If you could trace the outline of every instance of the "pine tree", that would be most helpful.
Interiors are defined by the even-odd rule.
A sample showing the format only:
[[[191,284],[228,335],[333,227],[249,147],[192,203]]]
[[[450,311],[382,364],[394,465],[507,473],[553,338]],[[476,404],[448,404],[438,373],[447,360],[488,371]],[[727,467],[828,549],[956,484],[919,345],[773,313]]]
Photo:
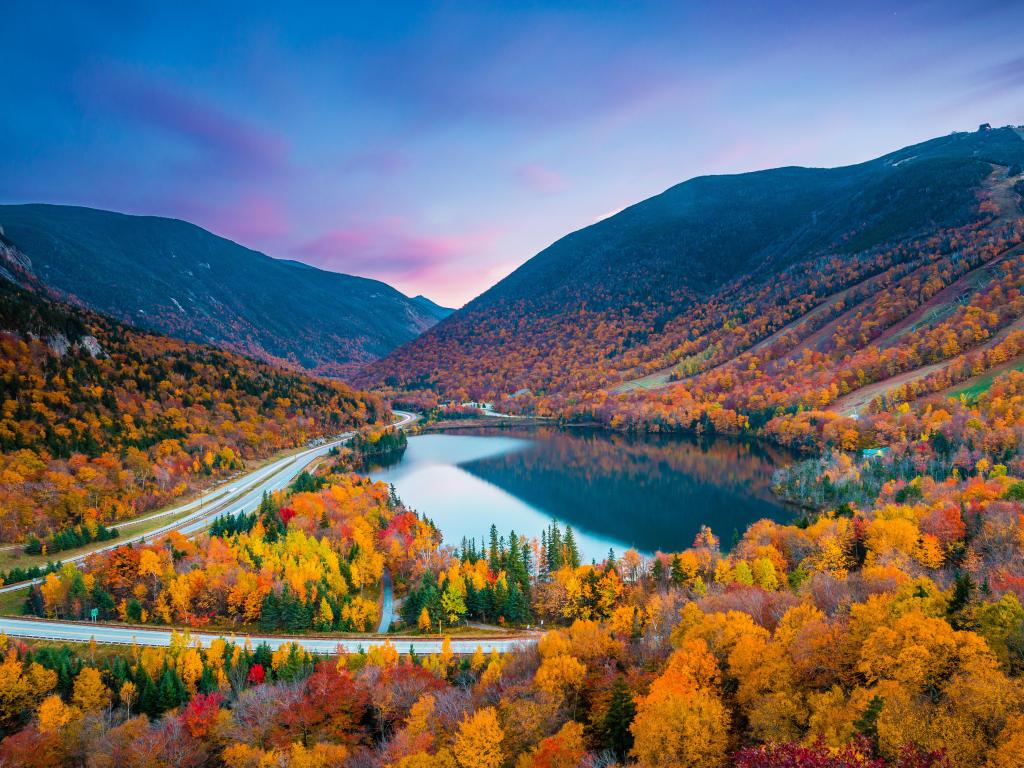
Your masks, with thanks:
[[[490,541],[488,555],[488,564],[492,572],[496,572],[500,569],[499,554],[499,539],[496,525],[492,524],[490,528],[490,532],[489,537]]]
[[[878,719],[884,705],[884,698],[875,694],[869,701],[866,708],[858,719],[853,722],[854,730],[868,739],[876,751],[878,747],[878,732],[877,725]]]
[[[522,591],[517,583],[512,582],[509,589],[503,612],[508,622],[515,624],[520,624],[525,623],[528,617],[527,605]]]
[[[636,713],[636,708],[631,691],[623,676],[619,674],[612,686],[608,708],[598,730],[602,746],[614,753],[617,760],[623,763],[633,744],[633,738],[630,728]]]
[[[167,711],[176,707],[187,699],[187,691],[184,691],[184,685],[175,671],[165,664],[157,690],[157,702],[160,712]]]
[[[566,553],[565,558],[566,564],[575,569],[580,566],[580,556],[571,526],[566,526],[564,545]]]
[[[156,718],[161,713],[159,698],[157,688],[152,679],[141,663],[137,668],[136,676],[134,681],[138,691],[138,704],[139,710],[152,718]]]
[[[947,609],[947,617],[954,629],[961,630],[969,629],[970,622],[966,610],[972,598],[976,585],[967,573],[958,572],[955,577],[953,593],[950,599]]]
[[[259,623],[260,630],[267,633],[275,631],[279,626],[281,618],[279,597],[272,591],[265,596],[263,601]]]
[[[549,573],[553,573],[559,570],[563,565],[563,547],[561,533],[556,521],[552,521],[548,535],[548,569]]]
[[[665,571],[662,559],[659,557],[655,557],[651,572],[651,576],[655,586],[660,587],[664,581],[665,575]]]
[[[683,584],[686,578],[683,570],[681,557],[677,554],[673,556],[671,565],[670,578],[673,584],[678,586]]]

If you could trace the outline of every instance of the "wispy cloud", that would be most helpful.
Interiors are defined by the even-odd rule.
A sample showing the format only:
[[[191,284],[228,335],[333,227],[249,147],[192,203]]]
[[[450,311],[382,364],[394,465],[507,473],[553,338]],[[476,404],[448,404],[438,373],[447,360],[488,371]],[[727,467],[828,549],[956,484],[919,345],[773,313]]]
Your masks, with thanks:
[[[441,235],[412,232],[404,221],[395,218],[356,223],[331,230],[296,247],[293,252],[298,258],[332,270],[389,279],[424,279],[446,266],[455,264],[483,248],[494,236],[489,233],[452,234]]]
[[[212,172],[252,177],[281,172],[286,166],[288,152],[286,140],[278,134],[260,127],[254,121],[241,118],[207,102],[187,91],[151,77],[144,77],[116,68],[96,70],[83,79],[83,96],[92,106],[131,124],[147,128],[163,137],[179,142],[194,153],[194,159]]]

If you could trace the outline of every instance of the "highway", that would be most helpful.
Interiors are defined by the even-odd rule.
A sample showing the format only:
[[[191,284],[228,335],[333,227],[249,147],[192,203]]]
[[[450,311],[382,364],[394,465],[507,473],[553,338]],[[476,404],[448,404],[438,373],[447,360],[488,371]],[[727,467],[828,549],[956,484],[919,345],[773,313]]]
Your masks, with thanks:
[[[148,518],[172,515],[192,509],[188,514],[163,526],[145,533],[122,537],[81,554],[63,559],[64,562],[80,564],[92,555],[146,539],[152,539],[176,530],[188,536],[206,529],[215,518],[227,514],[233,515],[243,511],[250,511],[260,503],[264,492],[272,492],[286,487],[315,459],[325,455],[333,448],[350,440],[357,433],[348,432],[322,444],[279,459],[256,470],[228,481],[204,495],[204,501],[192,501]],[[404,428],[418,419],[416,414],[400,411],[392,411],[398,418],[394,426]],[[43,579],[15,583],[0,588],[0,593],[20,590]]]
[[[80,564],[90,555],[145,539],[151,539],[175,530],[187,535],[193,535],[203,530],[218,516],[252,510],[260,501],[264,492],[271,492],[287,487],[310,462],[351,439],[356,432],[348,432],[320,445],[280,459],[245,475],[233,479],[205,494],[205,503],[193,501],[149,517],[168,516],[191,510],[183,517],[147,533],[122,538],[65,561]],[[55,621],[31,618],[0,617],[0,631],[11,637],[71,642],[88,642],[94,639],[97,643],[166,646],[171,642],[172,630],[98,623]],[[215,638],[243,641],[246,637],[255,645],[266,642],[273,650],[288,641],[295,641],[312,653],[333,654],[340,650],[355,653],[385,642],[383,638],[324,637],[233,635],[193,631],[190,637],[206,646]],[[492,650],[504,653],[521,644],[534,644],[540,635],[526,634],[512,637],[452,640],[452,650],[457,654],[472,654],[479,645],[487,654]],[[442,642],[437,639],[395,637],[390,640],[402,653],[413,648],[417,654],[438,653]],[[381,628],[389,625],[393,610],[389,573],[386,572]],[[417,414],[393,410],[399,418],[393,425],[402,429],[417,420]],[[0,592],[19,590],[41,579],[4,586]]]
[[[0,629],[9,637],[75,642],[88,642],[94,639],[97,643],[112,644],[136,644],[142,646],[169,646],[172,634],[169,630],[98,623],[64,622],[37,619],[0,617]],[[373,638],[236,635],[201,632],[189,632],[190,640],[207,647],[212,640],[219,638],[241,642],[248,638],[254,646],[265,643],[275,650],[285,642],[297,642],[308,651],[323,654],[335,654],[342,648],[345,652],[358,653],[385,642],[385,638]],[[474,653],[479,645],[486,654],[494,650],[500,653],[508,652],[521,645],[529,645],[537,642],[540,634],[528,634],[514,637],[492,638],[451,639],[453,652],[460,655]],[[406,653],[411,647],[417,655],[441,652],[442,640],[411,637],[388,638],[399,652]]]

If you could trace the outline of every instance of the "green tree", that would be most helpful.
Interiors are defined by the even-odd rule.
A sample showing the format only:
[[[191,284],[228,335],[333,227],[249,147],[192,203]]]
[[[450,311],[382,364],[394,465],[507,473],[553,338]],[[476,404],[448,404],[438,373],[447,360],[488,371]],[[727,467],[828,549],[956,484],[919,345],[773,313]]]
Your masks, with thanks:
[[[631,691],[623,676],[619,675],[613,683],[608,708],[597,729],[602,747],[611,751],[619,762],[624,762],[633,744],[633,738],[630,728],[636,714],[636,708]]]

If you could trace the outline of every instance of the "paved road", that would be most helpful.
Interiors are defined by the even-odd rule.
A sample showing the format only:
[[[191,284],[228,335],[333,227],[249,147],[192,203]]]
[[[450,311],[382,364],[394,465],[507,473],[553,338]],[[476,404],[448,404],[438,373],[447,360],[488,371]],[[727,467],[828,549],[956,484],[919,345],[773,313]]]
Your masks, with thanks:
[[[120,644],[135,644],[143,646],[168,646],[171,639],[171,632],[167,630],[112,625],[54,621],[4,617],[0,621],[0,630],[10,637],[30,638],[74,642],[87,642],[95,638],[97,643]],[[296,637],[245,635],[235,636],[193,631],[189,636],[193,642],[198,640],[206,647],[214,639],[221,638],[243,642],[247,636],[254,646],[265,642],[274,650],[286,641],[296,641],[309,651],[324,654],[334,654],[342,647],[346,652],[355,653],[383,643],[382,638],[344,638]],[[452,639],[452,651],[457,654],[472,654],[479,645],[485,653],[495,650],[503,654],[518,646],[536,643],[540,635],[531,634],[522,636],[498,639]],[[438,653],[441,648],[441,640],[397,637],[389,639],[399,652],[406,653],[411,647],[418,654]]]
[[[314,459],[328,453],[332,447],[348,442],[355,433],[349,432],[323,444],[274,462],[258,470],[230,481],[212,491],[204,504],[193,502],[159,514],[168,515],[196,507],[183,518],[143,535],[126,537],[66,561],[80,563],[90,554],[177,530],[187,535],[203,530],[217,517],[251,509],[258,504],[264,492],[285,488]],[[168,646],[172,635],[170,630],[77,622],[65,622],[26,618],[0,617],[0,631],[8,636],[71,642],[87,642],[93,639],[100,643]],[[331,654],[342,648],[347,652],[360,652],[385,641],[379,638],[342,638],[263,636],[236,637],[240,641],[247,637],[255,644],[266,643],[274,649],[286,641],[295,640],[312,653]],[[519,645],[536,643],[538,635],[494,639],[452,640],[452,649],[457,654],[472,654],[479,645],[485,651],[507,652]],[[442,641],[417,638],[392,638],[393,643],[402,653],[412,648],[418,654],[438,653]],[[382,633],[390,625],[393,603],[390,574],[385,570]],[[405,427],[417,420],[418,416],[409,412],[393,411],[399,417],[394,426]],[[206,645],[218,637],[232,638],[227,635],[198,632],[190,636]],[[40,580],[4,586],[0,592],[14,591]]]
[[[201,502],[194,501],[158,514],[169,515],[192,509],[184,517],[145,533],[121,537],[109,543],[76,556],[65,558],[64,562],[80,564],[91,555],[145,539],[152,539],[175,530],[187,535],[204,530],[216,518],[227,514],[234,515],[244,510],[249,512],[258,505],[264,492],[272,492],[287,487],[312,460],[327,454],[332,448],[350,440],[356,432],[348,432],[320,445],[280,459],[250,473],[240,476],[214,488]],[[404,427],[419,419],[416,414],[399,411],[393,411],[399,417],[394,426]],[[0,588],[0,593],[18,590],[30,584],[40,583],[41,579],[16,583]]]

